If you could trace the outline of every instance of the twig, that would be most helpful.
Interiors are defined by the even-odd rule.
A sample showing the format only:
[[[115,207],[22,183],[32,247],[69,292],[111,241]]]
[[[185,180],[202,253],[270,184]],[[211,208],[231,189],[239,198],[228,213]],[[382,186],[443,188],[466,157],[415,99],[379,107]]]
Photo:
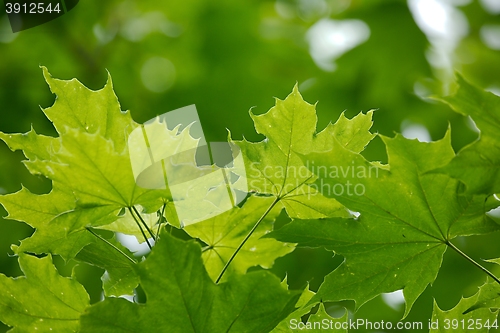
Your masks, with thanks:
[[[104,242],[110,246],[121,254],[125,257],[130,261],[135,264],[137,264],[137,262],[133,259],[131,258],[125,253],[120,249],[106,239],[101,236],[93,231],[90,227],[86,227],[87,231],[88,231],[96,237]]]

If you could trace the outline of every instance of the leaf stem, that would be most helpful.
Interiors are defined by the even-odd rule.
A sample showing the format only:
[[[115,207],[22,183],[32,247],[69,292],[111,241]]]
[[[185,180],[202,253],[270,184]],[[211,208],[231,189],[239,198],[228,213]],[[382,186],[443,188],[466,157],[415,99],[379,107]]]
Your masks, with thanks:
[[[478,268],[495,280],[496,282],[500,284],[500,279],[497,278],[494,274],[484,267],[470,257],[465,253],[462,251],[449,241],[444,242],[459,254],[476,266]]]
[[[164,203],[160,215],[158,222],[158,226],[156,236],[159,237],[160,227],[164,219],[166,220],[164,216],[164,214],[166,207],[166,203]]]
[[[141,225],[133,213],[131,208],[129,207],[127,207],[134,220],[139,228],[147,244],[151,251],[152,247]]]
[[[106,239],[101,236],[92,230],[92,228],[88,227],[86,227],[87,231],[88,231],[96,237],[104,242],[110,246],[121,254],[125,257],[130,261],[135,264],[137,264],[137,262],[133,259],[130,257],[120,249]]]
[[[281,199],[280,197],[276,197],[275,199],[255,224],[246,236],[232,255],[223,268],[217,279],[215,283],[218,284],[227,269],[238,253],[254,232],[267,215],[272,209],[279,201]]]
[[[135,207],[136,206],[132,206],[132,208],[137,215],[141,222],[148,232],[153,239],[154,240],[156,240],[156,238],[154,234],[143,219],[141,215]]]

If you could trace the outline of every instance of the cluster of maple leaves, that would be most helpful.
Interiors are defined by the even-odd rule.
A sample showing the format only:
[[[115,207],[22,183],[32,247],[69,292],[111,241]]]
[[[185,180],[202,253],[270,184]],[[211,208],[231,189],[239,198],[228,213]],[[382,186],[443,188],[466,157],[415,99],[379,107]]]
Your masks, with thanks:
[[[110,79],[102,90],[91,91],[75,79],[67,81],[55,79],[43,68],[44,77],[57,98],[55,104],[43,111],[54,125],[60,136],[52,137],[37,134],[34,129],[24,134],[0,134],[0,138],[13,150],[22,150],[27,159],[24,163],[31,173],[49,178],[54,186],[49,194],[37,195],[24,188],[15,193],[0,196],[0,202],[9,213],[8,218],[26,223],[36,229],[33,235],[12,248],[25,275],[19,278],[0,277],[0,320],[17,332],[294,332],[289,320],[298,320],[320,302],[355,300],[357,308],[378,295],[402,289],[406,302],[405,317],[424,289],[436,279],[447,248],[462,253],[452,242],[455,237],[484,234],[500,230],[500,225],[485,213],[500,205],[494,194],[500,192],[500,98],[473,86],[459,76],[459,90],[453,96],[442,99],[456,111],[472,118],[481,132],[480,138],[456,154],[452,149],[449,132],[440,141],[424,143],[397,135],[393,138],[380,136],[387,148],[388,165],[367,160],[360,154],[376,135],[371,133],[372,111],[348,119],[343,115],[318,133],[315,106],[304,102],[296,86],[285,100],[276,100],[276,105],[263,115],[251,115],[257,132],[267,137],[262,142],[234,141],[244,156],[248,189],[250,194],[243,204],[219,215],[184,228],[187,234],[207,245],[203,249],[196,240],[184,241],[171,236],[160,224],[180,225],[175,216],[175,203],[168,189],[147,189],[136,186],[127,145],[128,135],[139,126],[128,113],[121,110]],[[317,292],[288,290],[288,284],[265,270],[246,272],[252,266],[271,267],[275,259],[293,251],[296,246],[323,247],[343,256],[346,260],[327,276]],[[445,312],[436,307],[433,313],[434,318],[480,318],[495,320],[500,302],[500,285],[491,277],[473,297],[461,300],[455,309]],[[104,300],[91,305],[85,288],[73,278],[61,277],[52,263],[52,254],[104,268],[103,284]],[[140,262],[114,238],[106,239],[99,235],[99,228],[136,236],[141,241],[145,241],[138,218],[155,233],[156,243],[148,257]],[[321,303],[319,309],[308,321],[346,322],[349,317],[331,318]],[[135,303],[118,296],[131,295],[140,283],[146,294],[146,304]],[[273,232],[273,223],[283,209],[292,221]],[[356,191],[344,190],[349,183]],[[332,167],[343,172],[331,174]]]

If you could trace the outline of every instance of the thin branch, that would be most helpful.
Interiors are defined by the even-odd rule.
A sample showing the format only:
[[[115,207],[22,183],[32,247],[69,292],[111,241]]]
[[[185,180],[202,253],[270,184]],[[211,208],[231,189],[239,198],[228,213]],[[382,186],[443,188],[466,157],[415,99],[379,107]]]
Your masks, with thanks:
[[[147,244],[151,251],[152,247],[140,223],[137,219],[133,213],[131,208],[129,207],[127,207],[134,220],[139,228]]]
[[[500,284],[500,279],[497,278],[494,274],[478,263],[462,251],[449,241],[445,243],[459,254],[476,266],[478,268],[495,280],[496,282]]]
[[[86,227],[87,231],[88,231],[96,237],[104,242],[120,253],[122,255],[128,259],[130,261],[135,264],[137,264],[137,261],[130,257],[120,249],[106,239],[101,236],[93,231],[90,227]]]
[[[141,215],[133,205],[132,208],[137,215],[141,222],[153,239],[154,240],[156,240],[156,238],[154,234],[146,223],[143,219]]]
[[[272,204],[270,205],[264,213],[259,219],[235,251],[230,258],[223,268],[217,279],[215,283],[218,284],[227,269],[233,260],[241,249],[251,236],[253,233],[268,214],[272,209],[279,201],[281,197],[276,197]]]
[[[263,220],[276,204],[284,197],[289,193],[290,193],[307,182],[312,176],[312,175],[287,193],[284,195],[278,195],[272,203],[256,223],[235,251],[230,258],[223,268],[217,279],[215,283],[218,284],[227,269],[238,253],[254,232]]]
[[[157,233],[156,234],[157,238],[159,238],[159,235],[161,224],[164,218],[166,222],[166,218],[164,216],[165,209],[166,207],[166,203],[164,203],[162,209],[160,217],[158,223]]]

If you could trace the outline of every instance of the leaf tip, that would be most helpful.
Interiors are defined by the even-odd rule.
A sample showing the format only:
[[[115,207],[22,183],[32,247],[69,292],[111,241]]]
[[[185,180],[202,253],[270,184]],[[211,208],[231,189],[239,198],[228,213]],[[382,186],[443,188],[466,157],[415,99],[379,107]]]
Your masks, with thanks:
[[[13,243],[10,247],[11,251],[12,249],[13,255],[11,256],[17,256],[19,252],[19,246],[14,244]]]
[[[38,67],[42,69],[42,73],[46,82],[49,83],[49,81],[53,79],[53,78],[48,69],[48,68],[42,65],[41,65]]]
[[[108,88],[109,86],[109,89],[113,90],[113,86],[112,77],[110,72],[106,67],[105,71],[106,69],[107,76],[107,80],[105,85],[104,88]]]

